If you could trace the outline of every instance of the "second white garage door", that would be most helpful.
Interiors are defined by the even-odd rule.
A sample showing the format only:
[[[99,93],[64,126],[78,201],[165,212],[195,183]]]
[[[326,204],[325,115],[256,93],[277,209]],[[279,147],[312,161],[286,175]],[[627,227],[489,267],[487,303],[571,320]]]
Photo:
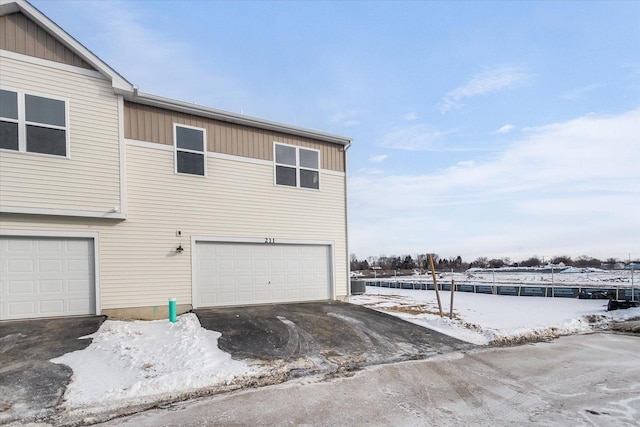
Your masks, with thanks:
[[[331,299],[331,278],[330,247],[325,245],[303,245],[207,242],[197,242],[195,260],[196,277],[194,305],[198,307],[225,306],[287,302],[299,302]]]

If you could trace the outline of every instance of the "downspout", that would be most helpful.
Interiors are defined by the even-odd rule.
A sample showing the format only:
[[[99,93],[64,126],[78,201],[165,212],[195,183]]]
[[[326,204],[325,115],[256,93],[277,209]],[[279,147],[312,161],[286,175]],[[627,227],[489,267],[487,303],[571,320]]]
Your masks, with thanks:
[[[350,147],[353,141],[349,141],[344,147],[344,166],[345,170],[344,189],[345,216],[345,237],[346,251],[347,273],[347,297],[351,296],[350,273],[350,261],[349,248],[348,225],[348,209],[347,186],[347,151]]]

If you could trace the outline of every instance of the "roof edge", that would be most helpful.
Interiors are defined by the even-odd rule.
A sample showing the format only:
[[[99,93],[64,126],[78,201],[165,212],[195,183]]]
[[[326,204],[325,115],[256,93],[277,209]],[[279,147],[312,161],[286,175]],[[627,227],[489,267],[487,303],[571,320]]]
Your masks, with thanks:
[[[123,91],[133,91],[134,86],[116,71],[107,64],[59,26],[27,1],[25,0],[0,0],[0,16],[21,12],[40,25],[44,27],[53,34],[65,45],[70,49],[79,55],[88,63],[106,77],[110,79],[113,87],[118,90]]]
[[[291,134],[346,146],[352,143],[352,138],[337,135],[317,130],[309,129],[272,121],[203,106],[196,104],[185,102],[150,94],[134,91],[133,95],[124,94],[124,98],[128,101],[139,104],[157,107],[232,123]]]
[[[139,92],[136,87],[55,23],[26,0],[0,0],[0,16],[18,12],[21,12],[55,35],[66,46],[78,54],[88,63],[109,79],[116,93],[121,95],[128,101],[140,104],[158,107],[185,113],[214,119],[226,122],[280,132],[346,146],[352,144],[352,138],[337,135],[317,130],[309,129],[216,109],[154,95]]]

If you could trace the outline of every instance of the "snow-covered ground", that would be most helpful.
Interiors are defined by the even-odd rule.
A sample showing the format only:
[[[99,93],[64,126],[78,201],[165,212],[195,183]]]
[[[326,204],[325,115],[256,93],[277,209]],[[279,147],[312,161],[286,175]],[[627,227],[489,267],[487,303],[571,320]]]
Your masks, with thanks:
[[[213,389],[231,384],[241,378],[269,375],[268,367],[251,365],[242,361],[231,360],[231,356],[218,348],[220,333],[203,329],[194,314],[184,314],[173,324],[166,320],[152,321],[105,321],[99,330],[90,336],[94,340],[87,348],[55,358],[51,362],[66,364],[72,368],[73,376],[64,397],[64,404],[67,410],[85,414],[183,397],[203,389]],[[480,294],[455,293],[453,320],[439,317],[435,291],[409,290],[368,287],[365,295],[351,297],[351,303],[364,305],[393,314],[409,321],[476,344],[512,342],[585,332],[604,327],[608,321],[640,317],[640,308],[606,312],[606,301],[486,295]],[[449,314],[450,292],[440,292],[444,313]]]
[[[459,292],[454,293],[453,318],[449,318],[451,303],[451,292],[440,291],[440,297],[445,317],[440,317],[437,299],[435,291],[395,289],[367,286],[365,294],[351,297],[350,302],[386,312],[412,322],[469,342],[482,345],[492,343],[497,344],[550,338],[562,335],[592,331],[605,327],[612,320],[621,320],[640,316],[640,308],[607,312],[607,300],[585,300],[562,298],[524,297],[478,294]]]

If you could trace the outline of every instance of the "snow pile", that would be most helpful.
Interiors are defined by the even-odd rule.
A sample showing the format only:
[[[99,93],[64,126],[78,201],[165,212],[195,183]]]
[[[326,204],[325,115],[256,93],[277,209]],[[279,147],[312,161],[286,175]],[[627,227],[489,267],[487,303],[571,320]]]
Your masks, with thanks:
[[[217,344],[220,333],[202,328],[195,314],[183,314],[172,324],[166,320],[150,321],[105,321],[97,332],[84,338],[93,338],[92,343],[85,349],[69,353],[52,360],[52,362],[70,366],[74,374],[64,396],[67,409],[98,404],[107,406],[128,399],[153,396],[174,395],[201,388],[230,383],[234,377],[246,374],[252,371],[245,362],[232,360],[230,355],[220,350]]]
[[[435,292],[431,291],[369,287],[364,295],[350,297],[350,302],[362,305],[400,317],[407,321],[423,326],[468,342],[481,345],[492,344],[503,344],[542,340],[570,334],[589,332],[599,328],[604,328],[612,321],[640,317],[640,308],[607,312],[607,300],[584,300],[563,298],[521,297],[466,293],[460,292],[454,294],[453,320],[448,318],[450,307],[450,292],[442,291],[440,293],[445,318],[440,317]]]

